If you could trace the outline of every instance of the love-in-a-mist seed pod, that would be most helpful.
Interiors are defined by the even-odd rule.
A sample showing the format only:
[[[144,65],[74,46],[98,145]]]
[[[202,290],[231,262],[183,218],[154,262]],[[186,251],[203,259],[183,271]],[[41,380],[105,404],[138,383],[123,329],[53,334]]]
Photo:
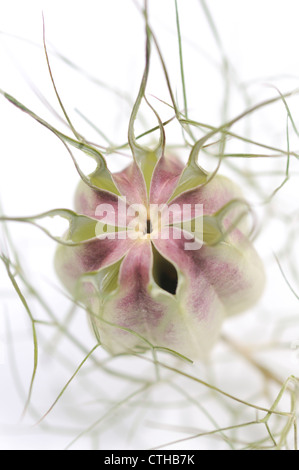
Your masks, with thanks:
[[[157,154],[144,152],[142,167],[135,160],[124,171],[108,176],[115,184],[114,191],[108,191],[99,187],[96,191],[82,182],[79,186],[76,197],[76,211],[98,221],[88,232],[85,222],[77,234],[82,245],[74,246],[59,246],[56,257],[56,268],[62,282],[77,300],[82,300],[88,308],[93,325],[103,346],[113,353],[148,350],[151,346],[170,349],[193,360],[206,357],[219,336],[222,322],[227,316],[241,312],[251,306],[259,299],[264,287],[264,270],[260,259],[246,234],[247,226],[243,223],[236,224],[244,209],[240,191],[233,182],[226,178],[218,175],[208,181],[208,175],[203,172],[197,186],[189,190],[178,192],[186,167],[178,160],[163,153],[159,159]]]
[[[208,140],[218,133],[224,133],[238,118],[217,129],[212,130],[192,145],[188,160],[185,164],[167,148],[164,126],[158,114],[148,102],[145,93],[149,71],[151,43],[153,39],[162,62],[176,118],[186,133],[193,137],[188,120],[181,115],[176,105],[162,57],[145,15],[146,21],[146,64],[139,92],[132,110],[128,133],[128,142],[133,161],[122,171],[113,173],[109,170],[105,159],[99,148],[89,143],[74,129],[58,96],[61,106],[75,137],[71,138],[57,130],[8,94],[3,93],[7,99],[52,131],[65,145],[72,157],[82,180],[76,195],[75,211],[55,210],[27,221],[35,222],[44,216],[62,216],[70,221],[69,229],[62,239],[54,238],[60,242],[55,259],[58,276],[76,301],[84,304],[100,344],[113,354],[144,351],[154,348],[163,349],[192,360],[206,358],[220,335],[222,323],[226,317],[242,312],[255,304],[263,292],[265,280],[263,265],[250,240],[248,222],[250,206],[235,183],[216,172],[210,174],[198,164],[199,153]],[[139,144],[134,132],[134,125],[143,99],[157,118],[160,138],[156,147],[150,149]],[[88,177],[82,173],[70,150],[71,145],[96,159],[97,169]]]
[[[56,269],[62,282],[75,298],[86,305],[95,332],[102,345],[113,354],[145,351],[151,348],[163,348],[193,360],[206,358],[219,336],[223,320],[229,316],[243,311],[255,304],[262,294],[265,282],[263,265],[248,236],[248,220],[249,206],[238,187],[226,177],[208,173],[198,165],[198,155],[203,145],[217,130],[194,143],[188,161],[184,164],[167,149],[164,126],[156,112],[149,104],[145,96],[149,65],[151,33],[147,26],[146,65],[139,93],[131,114],[128,135],[133,161],[122,172],[111,173],[103,156],[97,153],[97,169],[80,183],[76,196],[76,213],[86,216],[76,228],[77,246],[59,246],[56,257]],[[138,144],[134,131],[134,124],[143,98],[156,115],[160,130],[160,140],[155,149],[149,149]],[[66,242],[75,235],[72,231],[64,237]]]

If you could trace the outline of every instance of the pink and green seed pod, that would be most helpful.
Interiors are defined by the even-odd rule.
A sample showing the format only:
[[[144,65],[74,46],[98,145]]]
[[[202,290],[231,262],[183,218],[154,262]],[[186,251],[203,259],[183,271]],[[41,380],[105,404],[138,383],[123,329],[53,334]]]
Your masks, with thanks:
[[[93,326],[102,345],[113,354],[146,351],[152,347],[165,348],[194,360],[206,358],[219,337],[225,317],[245,311],[257,302],[263,292],[265,280],[262,262],[246,234],[248,230],[243,218],[239,217],[242,195],[240,189],[226,177],[217,175],[211,178],[201,169],[201,183],[188,189],[182,183],[187,168],[176,157],[144,151],[142,166],[135,160],[121,172],[110,175],[114,186],[114,192],[102,188],[94,189],[82,181],[78,188],[75,201],[77,213],[104,221],[103,217],[98,216],[98,207],[112,208],[105,215],[105,223],[117,224],[119,208],[124,208],[119,202],[125,200],[127,206],[141,204],[149,215],[151,205],[160,204],[164,209],[174,207],[173,218],[165,224],[162,216],[158,224],[147,216],[132,237],[131,217],[122,215],[123,226],[112,229],[109,236],[82,235],[79,246],[59,246],[56,257],[56,268],[61,281],[76,299],[81,301],[87,306]],[[191,232],[186,236],[183,208],[189,205],[191,209],[191,220],[197,217],[192,208],[202,206],[201,220],[202,233]],[[197,249],[186,249],[186,238],[191,242],[201,241]]]
[[[222,127],[209,132],[192,146],[187,164],[167,152],[164,124],[145,96],[149,70],[152,38],[162,63],[176,118],[185,132],[190,132],[188,119],[184,119],[177,107],[159,47],[147,19],[147,2],[145,2],[146,38],[146,63],[138,96],[132,110],[128,132],[128,143],[134,160],[124,170],[113,174],[109,171],[104,156],[85,145],[85,152],[97,159],[97,169],[87,178],[83,177],[76,195],[75,212],[90,218],[90,230],[79,228],[76,246],[60,245],[56,257],[56,268],[61,281],[74,297],[86,306],[96,335],[103,346],[113,354],[145,351],[153,347],[167,349],[194,360],[206,358],[219,337],[225,317],[242,312],[255,304],[263,292],[265,281],[263,265],[249,238],[244,208],[248,215],[248,206],[239,188],[227,178],[216,174],[210,175],[198,165],[199,152],[207,141],[218,132],[222,133],[241,117]],[[157,147],[150,150],[138,144],[134,131],[134,124],[143,99],[158,119],[160,138]],[[65,240],[74,241],[69,231]],[[153,206],[161,208],[158,212],[152,211]],[[135,209],[140,212],[136,223]],[[96,229],[92,221],[99,221]]]

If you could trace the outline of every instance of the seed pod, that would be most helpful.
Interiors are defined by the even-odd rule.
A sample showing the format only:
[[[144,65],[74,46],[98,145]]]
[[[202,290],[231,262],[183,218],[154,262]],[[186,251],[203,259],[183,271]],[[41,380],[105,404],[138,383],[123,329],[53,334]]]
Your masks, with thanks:
[[[94,234],[82,231],[79,246],[60,245],[56,257],[56,269],[61,280],[74,297],[86,305],[94,328],[103,346],[113,354],[145,351],[152,347],[165,348],[194,360],[206,358],[219,336],[223,320],[230,315],[239,313],[253,306],[261,296],[264,286],[264,272],[262,263],[247,235],[248,229],[244,215],[244,207],[248,215],[248,207],[238,187],[226,177],[217,175],[210,179],[208,174],[201,169],[201,180],[195,188],[193,182],[190,190],[180,184],[187,168],[176,157],[156,154],[144,151],[142,168],[134,161],[121,172],[110,175],[119,194],[113,193],[101,188],[93,189],[83,182],[79,185],[76,196],[76,211],[100,222]]]

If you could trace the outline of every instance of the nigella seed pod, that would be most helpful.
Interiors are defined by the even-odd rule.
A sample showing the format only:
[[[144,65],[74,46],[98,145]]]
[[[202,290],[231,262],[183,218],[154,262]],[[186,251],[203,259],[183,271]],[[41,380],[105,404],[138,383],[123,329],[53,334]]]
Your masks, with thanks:
[[[203,182],[196,187],[182,192],[173,198],[186,168],[179,160],[163,154],[151,170],[153,154],[144,153],[143,172],[135,161],[124,170],[111,176],[121,195],[117,195],[100,189],[96,190],[81,181],[76,196],[76,211],[99,220],[104,225],[113,224],[120,214],[118,210],[138,205],[146,208],[146,214],[150,214],[150,207],[159,204],[161,211],[159,222],[135,217],[135,225],[132,225],[132,217],[120,215],[127,225],[118,230],[116,225],[107,233],[102,232],[100,236],[82,238],[78,246],[59,246],[56,257],[56,267],[59,277],[75,298],[84,302],[102,345],[113,354],[134,351],[145,351],[151,347],[166,348],[193,360],[205,358],[219,337],[222,322],[227,316],[244,311],[258,300],[263,290],[264,282],[264,271],[260,258],[246,235],[246,228],[240,215],[241,193],[237,186],[227,178],[216,175],[209,181],[208,175],[202,171]],[[190,207],[191,220],[201,219],[200,233],[184,220],[185,207]],[[103,203],[105,215],[97,216]],[[194,213],[195,207],[202,208],[201,215]],[[162,215],[167,213],[172,215],[167,219]],[[150,174],[148,190],[146,180]]]
[[[97,170],[87,177],[80,173],[81,179],[75,198],[75,210],[79,218],[66,235],[56,254],[56,270],[62,282],[76,300],[84,304],[97,337],[103,347],[113,354],[145,351],[154,348],[164,349],[193,360],[205,359],[219,337],[222,323],[227,316],[242,312],[255,304],[262,294],[265,281],[263,265],[249,238],[248,218],[249,206],[238,187],[226,177],[215,174],[210,175],[198,165],[199,152],[207,141],[224,128],[213,130],[193,144],[187,163],[183,164],[177,157],[166,151],[165,131],[159,116],[146,99],[145,92],[149,70],[150,45],[152,34],[147,23],[146,65],[138,96],[133,108],[129,124],[128,143],[132,153],[132,162],[123,171],[111,173],[101,152],[81,142],[78,147],[97,159]],[[160,139],[156,148],[150,150],[138,144],[134,132],[134,124],[143,98],[155,115],[159,123]],[[186,132],[190,132],[188,120],[178,120]],[[176,116],[180,116],[170,88]]]
[[[61,216],[69,221],[69,229],[63,238],[53,236],[44,228],[40,227],[59,244],[55,260],[57,274],[75,300],[85,305],[98,340],[110,353],[141,352],[153,348],[163,349],[194,360],[206,358],[219,337],[222,323],[227,316],[242,312],[255,304],[263,292],[265,281],[263,265],[250,240],[248,222],[250,208],[237,185],[217,172],[209,174],[198,164],[199,154],[206,143],[220,132],[225,139],[225,130],[257,108],[252,109],[218,128],[212,128],[200,140],[195,139],[190,127],[197,124],[183,117],[176,104],[164,62],[155,37],[154,42],[161,60],[175,115],[180,126],[194,144],[185,143],[191,148],[186,164],[167,150],[164,125],[145,95],[149,70],[152,33],[146,16],[146,63],[138,95],[132,110],[128,132],[128,144],[133,160],[124,170],[112,173],[98,147],[85,140],[72,125],[55,87],[55,92],[75,137],[69,137],[49,124],[10,95],[0,90],[6,99],[54,133],[66,147],[81,178],[75,200],[75,211],[60,208],[32,218],[14,219],[40,225],[36,222],[45,217]],[[157,119],[160,138],[156,147],[150,149],[139,144],[134,131],[134,125],[143,99]],[[87,177],[80,168],[69,147],[78,149],[94,159],[97,164],[95,171]]]

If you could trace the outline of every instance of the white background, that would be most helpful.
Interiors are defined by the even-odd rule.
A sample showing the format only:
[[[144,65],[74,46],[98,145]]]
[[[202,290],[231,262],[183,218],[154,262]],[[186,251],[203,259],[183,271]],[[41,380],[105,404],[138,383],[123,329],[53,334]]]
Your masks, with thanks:
[[[106,142],[83,121],[75,110],[80,110],[116,144],[125,143],[130,110],[127,101],[116,95],[110,88],[126,94],[133,100],[137,93],[144,66],[144,26],[142,16],[132,0],[41,1],[0,0],[0,88],[13,96],[44,118],[66,131],[39,99],[34,89],[43,95],[61,115],[52,86],[43,49],[42,11],[45,19],[46,36],[53,75],[62,100],[76,128],[90,139],[104,146]],[[299,88],[298,23],[299,6],[296,0],[265,0],[261,1],[215,0],[207,1],[223,45],[220,50],[199,1],[181,0],[179,6],[184,53],[185,74],[190,118],[216,126],[222,123],[221,112],[224,93],[223,57],[229,59],[232,84],[227,119],[232,118],[249,107],[240,90],[245,89],[252,105],[279,95],[273,84],[283,93]],[[64,147],[55,136],[18,110],[0,96],[0,197],[5,214],[13,216],[30,215],[61,207],[72,207],[78,176]],[[228,326],[228,331],[236,334],[239,327],[244,334],[254,328],[257,315],[261,313],[265,327],[285,319],[292,321],[298,313],[297,302],[284,281],[271,254],[285,247],[288,232],[298,233],[298,162],[291,160],[291,179],[275,199],[268,219],[262,201],[283,181],[287,158],[264,159],[234,161],[241,172],[239,176],[228,166],[223,165],[223,172],[237,178],[254,205],[259,217],[260,236],[256,240],[257,247],[267,267],[268,285],[260,306]],[[24,388],[28,387],[32,365],[32,345],[29,319],[14,294],[4,270],[0,265],[0,340],[7,345],[0,347],[0,420],[3,430],[0,440],[0,448],[63,448],[70,439],[36,430],[33,434],[24,434],[16,427],[24,402],[11,372],[12,364],[8,357],[12,354],[6,328],[13,331],[16,361]],[[27,274],[58,314],[61,308],[64,317],[68,307],[67,300],[56,293],[57,280],[51,263],[56,246],[35,228],[23,225],[10,227]],[[158,39],[169,72],[172,88],[183,106],[176,32],[174,1],[169,0],[149,0],[149,18]],[[233,129],[243,135],[249,125],[253,140],[286,150],[286,109],[281,102],[257,113]],[[69,377],[69,373],[51,363],[48,381],[42,376],[34,396],[40,413],[44,412]],[[170,99],[157,55],[154,49],[147,93],[169,103]],[[290,345],[299,338],[298,323],[288,330],[285,341],[289,347],[286,356],[277,356],[284,378],[289,373],[298,374],[298,365]],[[298,264],[298,249],[290,245],[289,256],[281,257],[288,278],[298,293],[298,280],[292,266]],[[80,335],[90,350],[94,343],[88,328],[80,317],[78,324]],[[53,48],[87,73],[107,86],[102,86],[68,65],[53,53]],[[266,153],[265,149],[245,146],[242,142],[230,142],[234,152],[252,151]],[[104,438],[104,446],[122,445],[121,436],[112,432]],[[109,156],[108,164],[113,170],[124,165],[128,158]],[[172,116],[170,108],[151,98],[164,120]],[[294,97],[288,100],[295,123],[299,120],[298,99]],[[178,128],[169,127],[169,143],[178,143],[180,136]],[[248,169],[260,174],[250,186],[243,174]],[[218,161],[203,157],[202,163],[212,171]],[[290,130],[292,151],[298,148],[297,136]],[[74,352],[74,364],[79,364],[83,354]],[[278,171],[277,176],[266,177],[266,173]],[[46,356],[40,367],[48,368]],[[81,441],[77,446],[88,447],[89,443]],[[89,162],[82,161],[83,168],[89,169]],[[283,220],[280,214],[295,215]],[[258,340],[263,339],[263,330],[259,330]],[[141,440],[141,445],[147,446],[147,438]],[[76,393],[72,398],[79,403]]]

